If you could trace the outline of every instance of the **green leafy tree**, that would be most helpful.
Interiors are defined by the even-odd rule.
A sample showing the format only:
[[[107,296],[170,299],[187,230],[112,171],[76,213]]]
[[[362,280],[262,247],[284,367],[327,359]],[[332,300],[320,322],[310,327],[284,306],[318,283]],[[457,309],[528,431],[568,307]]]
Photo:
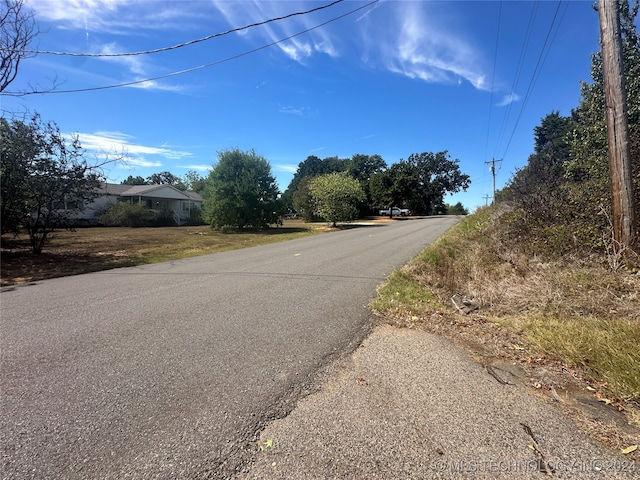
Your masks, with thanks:
[[[277,221],[281,214],[281,208],[278,199],[278,188],[267,160],[253,151],[244,152],[238,149],[222,151],[218,155],[218,162],[213,168],[207,179],[207,188],[205,193],[204,212],[205,218],[215,229],[255,227],[264,228]]]
[[[295,211],[299,213],[305,222],[312,222],[320,219],[314,214],[314,207],[309,189],[309,184],[315,177],[304,177],[299,184],[297,190],[294,192],[292,205]]]
[[[29,123],[15,120],[11,122],[0,118],[0,156],[2,233],[12,231],[18,233],[22,227],[28,232],[33,253],[41,253],[51,233],[57,228],[69,228],[72,224],[73,213],[80,212],[95,196],[103,178],[99,171],[99,166],[89,166],[83,156],[82,147],[77,139],[68,142],[53,122],[43,123],[38,115],[34,115]]]
[[[134,177],[130,175],[126,179],[121,182],[122,185],[146,185],[148,184],[146,180],[143,177],[139,176]]]
[[[570,137],[575,125],[573,118],[560,116],[558,112],[554,111],[542,119],[540,126],[534,127],[534,153],[529,157],[527,165],[516,172],[510,181],[508,187],[501,192],[501,198],[519,201],[526,199],[531,203],[531,209],[546,209],[545,204],[549,203],[549,196],[554,195],[565,181],[565,164],[570,160]]]
[[[343,160],[336,157],[330,157],[323,159],[312,155],[299,164],[297,169],[288,187],[282,195],[282,199],[284,206],[289,208],[293,207],[294,196],[300,187],[304,179],[310,179],[324,174],[336,172],[342,172],[346,170],[347,166],[347,160]]]
[[[467,189],[470,184],[470,177],[460,171],[458,159],[452,160],[447,151],[435,153],[426,152],[410,155],[407,160],[401,160],[385,170],[372,175],[370,182],[370,189],[373,203],[380,207],[399,206],[407,208],[416,213],[426,214],[443,213],[444,209],[443,197],[447,193],[456,193]]]
[[[187,172],[182,179],[182,183],[184,184],[186,190],[193,191],[201,194],[205,191],[206,185],[206,179],[201,176],[197,171],[192,170]]]
[[[169,185],[183,191],[187,189],[182,179],[178,177],[167,171],[163,172],[155,173],[147,178],[146,183],[150,185]]]
[[[331,223],[335,227],[337,221],[347,221],[355,219],[358,214],[358,204],[366,199],[365,195],[358,181],[345,174],[337,173],[332,173],[317,177],[310,181],[309,186],[309,190],[314,208],[315,214]]]
[[[507,236],[539,254],[563,254],[580,247],[590,249],[604,249],[609,235],[609,220],[606,214],[610,211],[611,199],[602,59],[599,53],[592,56],[591,83],[581,83],[582,97],[579,106],[573,110],[571,117],[563,117],[554,112],[542,119],[541,125],[534,129],[535,148],[526,166],[517,171],[506,187],[499,193],[498,199],[511,201],[516,208],[504,218]],[[636,209],[639,205],[640,179],[640,43],[635,24],[639,6],[637,1],[632,9],[627,1],[619,1],[623,50],[623,61],[626,86],[632,172],[635,184]]]
[[[375,208],[370,189],[370,182],[372,177],[377,173],[382,171],[387,167],[386,163],[380,155],[374,155],[354,154],[346,163],[346,172],[353,178],[359,181],[362,188],[366,197],[359,212],[363,215],[368,214]]]
[[[447,204],[445,205],[446,209],[446,214],[449,215],[468,215],[469,211],[463,206],[461,202],[458,202],[454,205]]]
[[[369,182],[370,178],[376,173],[385,169],[387,165],[383,158],[379,155],[372,155],[356,154],[346,161],[346,171],[349,176],[361,182]]]

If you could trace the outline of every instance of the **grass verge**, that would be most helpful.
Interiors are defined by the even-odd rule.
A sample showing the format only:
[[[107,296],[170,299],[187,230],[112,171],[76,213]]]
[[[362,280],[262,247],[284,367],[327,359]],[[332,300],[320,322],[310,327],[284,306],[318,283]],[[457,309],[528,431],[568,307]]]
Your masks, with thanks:
[[[439,333],[454,329],[468,329],[470,340],[475,346],[482,336],[502,336],[504,341],[481,340],[486,344],[502,345],[502,355],[513,358],[515,352],[531,361],[559,365],[568,371],[579,370],[587,382],[608,397],[638,409],[640,403],[640,275],[608,270],[606,259],[567,256],[550,262],[527,256],[500,242],[500,229],[496,211],[489,208],[467,217],[402,268],[392,274],[370,306],[377,312],[405,325],[422,325]],[[468,299],[476,310],[467,315],[460,314],[452,305],[451,297],[456,294]]]
[[[109,269],[167,261],[284,241],[322,233],[329,230],[325,224],[309,224],[287,221],[283,227],[259,231],[241,231],[226,233],[216,232],[207,227],[121,228],[116,227],[100,228],[82,228],[75,231],[57,231],[41,255],[34,255],[30,252],[28,238],[25,234],[17,237],[10,235],[2,235],[2,246],[1,285],[6,286],[59,277]]]

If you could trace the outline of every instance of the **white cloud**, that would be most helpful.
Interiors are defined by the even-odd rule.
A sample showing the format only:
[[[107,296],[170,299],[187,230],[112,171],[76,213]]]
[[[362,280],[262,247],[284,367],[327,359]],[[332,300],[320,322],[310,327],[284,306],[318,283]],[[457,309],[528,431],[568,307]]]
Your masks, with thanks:
[[[502,100],[496,105],[500,107],[501,107],[509,105],[519,100],[520,96],[513,92],[509,94],[504,96]]]
[[[298,164],[274,164],[274,169],[278,171],[290,173],[296,173],[298,169]]]
[[[131,170],[135,167],[161,167],[163,162],[155,161],[150,161],[142,157],[130,157],[124,162]]]
[[[277,42],[276,47],[287,57],[303,65],[318,54],[334,58],[356,52],[372,67],[384,69],[409,77],[432,83],[459,84],[462,79],[480,90],[488,90],[486,77],[479,60],[482,56],[478,49],[457,30],[451,19],[443,19],[432,2],[400,1],[383,1],[354,15],[306,32],[299,36],[292,36],[335,18],[357,7],[359,3],[347,2],[310,14],[297,16],[254,27],[232,34],[246,39],[246,50]],[[178,2],[127,0],[28,0],[37,11],[39,17],[56,22],[56,27],[85,31],[88,39],[92,32],[106,32],[120,34],[123,43],[131,35],[140,36],[145,31],[172,28],[187,31],[191,24],[209,22],[216,17],[226,20],[228,28],[235,28],[310,9],[319,4],[300,0],[281,1],[249,0],[241,1],[213,0],[209,2],[182,0]],[[104,60],[123,67],[133,81],[154,77],[160,66],[154,67],[153,56],[139,57],[118,57]],[[151,81],[131,86],[136,88],[180,91],[180,87],[169,87],[160,82]],[[112,52],[127,51],[126,47],[111,43],[104,45],[91,45],[92,51]]]
[[[335,57],[339,55],[338,49],[334,44],[334,39],[326,28],[318,28],[284,41],[282,40],[309,29],[327,20],[327,16],[317,12],[293,17],[246,30],[241,32],[249,39],[262,43],[271,43],[278,42],[277,47],[290,58],[295,61],[301,63],[315,54],[320,53]],[[232,2],[225,0],[212,0],[214,5],[225,18],[232,28],[239,27],[311,9],[317,5],[309,2],[293,1],[253,1]],[[330,8],[328,15],[338,15],[338,10]]]
[[[197,19],[200,13],[201,2],[182,2],[115,0],[27,0],[29,5],[35,10],[39,20],[53,21],[58,23],[57,28],[85,30],[87,34],[95,32],[125,33],[131,29],[163,29],[184,27],[185,19]]]
[[[286,106],[282,106],[278,109],[280,113],[290,114],[298,116],[303,116],[307,115],[310,110],[308,107],[302,107]]]
[[[390,24],[376,38],[374,42],[370,42],[369,50],[363,57],[375,65],[379,62],[390,71],[431,83],[458,84],[461,78],[467,81],[479,90],[487,90],[486,77],[478,63],[479,53],[472,44],[459,35],[444,22],[439,19],[436,11],[425,11],[431,6],[424,2],[386,2],[386,10],[378,9],[376,13],[384,14]],[[369,15],[363,23],[363,34],[369,35],[374,15]],[[381,21],[377,16],[374,21]]]
[[[100,57],[101,60],[125,66],[130,72],[138,75],[147,76],[147,70],[144,66],[144,59],[140,56],[118,56],[114,57]],[[103,54],[113,54],[115,53],[125,51],[124,49],[118,49],[114,43],[102,45],[100,53]]]
[[[186,165],[180,165],[177,167],[190,170],[201,171],[209,171],[213,168],[211,167],[213,166],[209,165],[190,164]]]
[[[158,157],[171,160],[188,158],[192,156],[190,152],[175,150],[165,147],[167,146],[158,147],[142,145],[133,142],[134,137],[121,132],[101,131],[93,133],[78,133],[72,136],[77,136],[83,149],[90,151],[99,156],[114,156],[125,155],[127,163],[139,166],[161,166],[163,161],[156,159],[150,159],[147,157]]]

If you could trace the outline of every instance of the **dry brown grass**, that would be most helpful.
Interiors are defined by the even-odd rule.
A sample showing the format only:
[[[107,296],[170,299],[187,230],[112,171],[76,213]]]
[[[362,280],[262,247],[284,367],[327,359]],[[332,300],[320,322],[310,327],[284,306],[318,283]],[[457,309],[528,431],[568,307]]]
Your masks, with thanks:
[[[110,227],[106,228],[84,228],[73,231],[57,231],[41,255],[33,255],[30,251],[27,236],[2,235],[1,285],[6,286],[52,278],[109,269],[178,259],[287,240],[328,231],[326,224],[307,224],[297,221],[287,221],[283,227],[259,231],[245,231],[226,233],[215,232],[207,226],[193,227],[127,228]]]
[[[530,257],[501,241],[500,224],[494,210],[484,209],[468,217],[390,278],[388,283],[381,287],[372,307],[397,323],[424,328],[460,341],[481,356],[506,358],[533,367],[556,371],[561,376],[571,371],[571,377],[621,409],[626,409],[629,418],[640,421],[640,274],[622,271],[612,271],[606,258],[582,255],[566,256],[552,260]],[[452,305],[451,298],[456,293],[472,302],[477,309],[468,315],[461,314]],[[549,381],[548,390],[554,383]]]

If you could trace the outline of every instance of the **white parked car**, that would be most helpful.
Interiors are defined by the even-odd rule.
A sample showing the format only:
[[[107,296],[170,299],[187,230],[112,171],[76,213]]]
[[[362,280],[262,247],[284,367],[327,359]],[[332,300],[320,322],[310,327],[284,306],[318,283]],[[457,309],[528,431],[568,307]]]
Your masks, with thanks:
[[[384,216],[407,216],[411,215],[411,211],[408,209],[402,209],[398,207],[393,207],[390,209],[383,209],[379,210],[379,215]]]

